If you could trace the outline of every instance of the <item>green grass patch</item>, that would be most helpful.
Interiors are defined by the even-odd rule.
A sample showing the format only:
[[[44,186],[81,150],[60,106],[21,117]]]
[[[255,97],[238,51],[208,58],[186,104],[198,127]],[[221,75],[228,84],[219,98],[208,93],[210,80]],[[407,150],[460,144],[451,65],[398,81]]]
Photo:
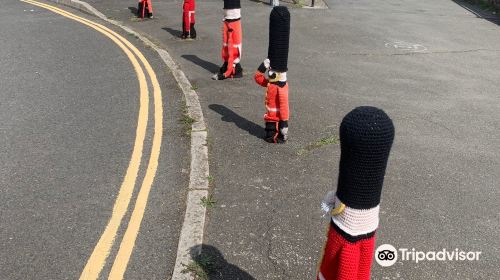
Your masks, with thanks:
[[[315,149],[320,148],[324,146],[335,144],[339,144],[339,138],[336,136],[328,136],[330,137],[325,137],[313,143],[311,143],[307,145],[299,150],[298,149],[297,155],[303,155]]]
[[[192,126],[192,125],[195,121],[196,120],[192,118],[186,114],[184,114],[180,121],[183,125],[184,129],[184,134],[187,136],[191,136]]]
[[[492,11],[499,12],[499,8],[495,6],[495,5],[492,1],[486,0],[466,0],[466,2],[476,5],[482,10],[485,11],[494,12]]]
[[[215,262],[213,260],[210,256],[205,255],[201,254],[203,255],[197,256],[195,260],[187,265],[184,265],[185,268],[181,272],[185,274],[187,273],[191,274],[194,278],[196,280],[207,280],[209,279],[209,275],[215,272],[216,270],[215,266]]]
[[[215,179],[214,176],[211,175],[210,174],[207,178],[209,182],[209,184],[213,183]]]
[[[191,126],[195,121],[196,120],[192,118],[186,114],[182,117],[181,121],[184,125],[188,125]]]
[[[202,197],[200,200],[201,205],[205,207],[206,208],[213,208],[217,202],[213,197],[211,194],[210,195]]]
[[[183,124],[184,130],[184,134],[187,136],[191,136],[192,125],[196,120],[190,117],[188,112],[188,108],[186,104],[184,103],[181,108],[182,112],[182,117],[179,121]]]
[[[304,1],[302,0],[293,0],[293,5],[298,8],[303,8],[305,5]]]

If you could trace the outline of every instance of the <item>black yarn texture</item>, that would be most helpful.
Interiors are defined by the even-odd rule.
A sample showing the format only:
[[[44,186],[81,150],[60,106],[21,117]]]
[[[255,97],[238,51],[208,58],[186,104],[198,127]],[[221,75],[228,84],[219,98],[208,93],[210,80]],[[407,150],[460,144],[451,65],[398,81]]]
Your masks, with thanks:
[[[233,9],[241,9],[240,0],[224,0],[224,5],[223,9],[228,9],[226,10]]]
[[[342,121],[340,128],[341,157],[340,161],[337,194],[338,197],[346,206],[357,209],[367,209],[375,207],[379,204],[388,160],[395,133],[393,122],[383,110],[374,107],[365,106],[356,108],[346,115]]]
[[[288,71],[287,65],[288,61],[289,44],[290,32],[290,14],[288,10],[285,6],[277,6],[272,9],[270,16],[269,32],[269,36],[268,57],[270,61],[270,65],[273,70],[277,72],[284,72]]]

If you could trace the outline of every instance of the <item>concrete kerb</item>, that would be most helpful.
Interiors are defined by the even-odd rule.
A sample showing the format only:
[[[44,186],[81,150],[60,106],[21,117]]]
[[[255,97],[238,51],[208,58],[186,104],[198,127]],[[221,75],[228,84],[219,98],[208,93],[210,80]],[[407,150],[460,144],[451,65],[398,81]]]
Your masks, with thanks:
[[[195,120],[191,128],[191,153],[190,178],[186,203],[186,209],[180,235],[178,244],[176,261],[171,279],[182,280],[192,279],[191,275],[182,272],[185,266],[193,261],[192,254],[200,254],[201,252],[192,252],[191,248],[196,247],[201,249],[201,245],[203,240],[206,216],[206,209],[200,202],[202,198],[208,196],[209,190],[209,170],[207,136],[207,130],[201,106],[196,92],[184,73],[166,50],[159,47],[139,33],[117,21],[109,19],[103,14],[89,4],[85,2],[77,0],[49,0],[49,1],[74,8],[98,17],[107,22],[117,26],[140,39],[144,43],[156,51],[172,73],[184,95],[188,113],[191,118]]]

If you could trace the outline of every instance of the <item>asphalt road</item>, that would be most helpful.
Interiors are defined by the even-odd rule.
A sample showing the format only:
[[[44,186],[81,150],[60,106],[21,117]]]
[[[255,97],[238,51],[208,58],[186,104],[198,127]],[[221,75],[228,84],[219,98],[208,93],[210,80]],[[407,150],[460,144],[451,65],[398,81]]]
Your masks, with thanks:
[[[139,81],[131,62],[120,48],[107,37],[93,29],[45,9],[17,1],[7,1],[0,10],[0,251],[0,279],[78,279],[111,217],[112,211],[130,161],[138,128],[139,102]],[[134,37],[122,34],[144,54],[156,73],[163,93],[163,130],[158,132],[163,136],[158,167],[136,242],[125,273],[125,279],[165,279],[172,271],[184,206],[189,154],[189,142],[179,121],[181,115],[182,95],[163,64],[151,50],[142,46]],[[154,108],[151,81],[148,77],[150,94],[148,119],[141,164],[130,204],[116,236],[99,279],[106,279],[112,266],[142,183],[150,154],[154,132]],[[92,20],[96,19],[77,13]]]
[[[210,279],[312,279],[324,239],[325,220],[320,217],[319,204],[326,192],[336,188],[339,145],[328,145],[303,153],[302,149],[324,137],[336,136],[341,118],[356,106],[371,105],[383,108],[395,122],[396,138],[389,164],[381,206],[381,224],[376,245],[388,243],[397,247],[428,251],[447,250],[483,251],[478,262],[399,262],[389,268],[373,265],[373,279],[498,279],[500,211],[498,202],[500,174],[500,102],[499,97],[500,41],[498,21],[479,17],[451,0],[329,0],[329,10],[292,9],[292,30],[288,72],[291,105],[290,140],[286,145],[270,145],[262,141],[263,90],[252,79],[253,72],[266,56],[269,6],[251,1],[242,1],[243,51],[242,65],[246,72],[244,79],[215,82],[209,79],[220,63],[220,23],[222,16],[220,0],[197,2],[197,41],[183,42],[178,40],[181,10],[179,1],[163,1],[155,3],[155,21],[136,22],[128,8],[136,7],[134,1],[88,0],[105,14],[121,20],[152,37],[170,50],[197,89],[209,124],[211,174],[214,178],[214,195],[219,204],[210,212],[206,235],[207,251],[220,263]]]

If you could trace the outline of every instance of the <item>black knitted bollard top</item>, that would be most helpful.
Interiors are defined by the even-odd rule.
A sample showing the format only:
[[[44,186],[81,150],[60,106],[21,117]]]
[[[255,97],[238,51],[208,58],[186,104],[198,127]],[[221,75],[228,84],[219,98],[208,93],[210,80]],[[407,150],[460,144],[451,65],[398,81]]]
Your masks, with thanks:
[[[223,9],[227,10],[234,9],[241,9],[240,0],[224,0],[224,4]]]
[[[284,72],[288,71],[287,65],[288,59],[289,46],[290,30],[290,14],[287,8],[283,6],[277,6],[272,9],[270,16],[269,31],[269,36],[268,57],[270,61],[270,65],[272,70],[278,72]]]
[[[379,205],[384,178],[389,155],[393,141],[395,132],[393,122],[383,110],[374,107],[365,106],[356,108],[346,115],[342,121],[340,128],[341,155],[338,181],[337,196],[346,206],[357,209],[369,209]]]

